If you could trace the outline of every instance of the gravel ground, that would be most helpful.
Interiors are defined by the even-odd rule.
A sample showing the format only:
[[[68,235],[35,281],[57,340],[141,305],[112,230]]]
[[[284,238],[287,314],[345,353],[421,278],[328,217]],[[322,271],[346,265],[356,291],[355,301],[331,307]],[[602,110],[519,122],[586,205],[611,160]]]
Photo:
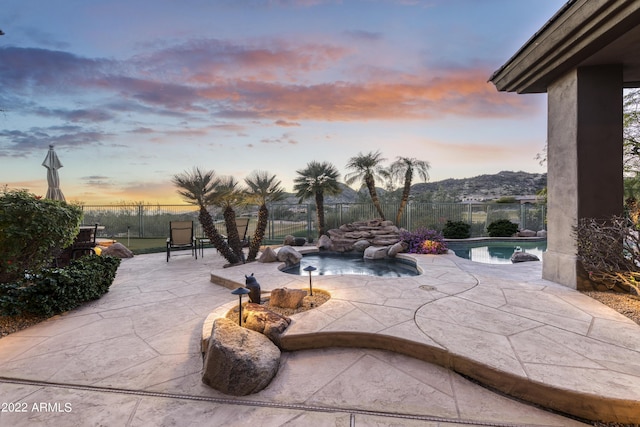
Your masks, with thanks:
[[[591,291],[589,292],[583,292],[583,293],[615,310],[634,321],[636,323],[640,325],[640,298],[633,295],[610,292],[601,292]]]
[[[40,316],[26,315],[19,316],[0,316],[0,338],[29,327],[47,319],[47,317]]]

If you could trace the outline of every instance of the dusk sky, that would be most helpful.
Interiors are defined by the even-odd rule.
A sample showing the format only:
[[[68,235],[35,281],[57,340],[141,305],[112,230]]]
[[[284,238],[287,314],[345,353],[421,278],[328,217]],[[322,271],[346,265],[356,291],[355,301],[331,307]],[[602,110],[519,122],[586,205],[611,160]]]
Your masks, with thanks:
[[[312,160],[332,162],[344,176],[349,157],[379,149],[389,163],[399,155],[431,162],[430,181],[497,173],[502,170],[547,172],[534,157],[543,150],[546,140],[546,96],[499,93],[487,79],[560,9],[566,0],[108,0],[1,0],[0,30],[0,117],[0,186],[26,189],[43,197],[47,191],[46,169],[41,165],[52,143],[64,167],[59,171],[62,190],[68,200],[88,204],[128,202],[182,203],[170,178],[195,166],[242,180],[254,170],[264,170],[277,175],[289,192],[296,172]]]

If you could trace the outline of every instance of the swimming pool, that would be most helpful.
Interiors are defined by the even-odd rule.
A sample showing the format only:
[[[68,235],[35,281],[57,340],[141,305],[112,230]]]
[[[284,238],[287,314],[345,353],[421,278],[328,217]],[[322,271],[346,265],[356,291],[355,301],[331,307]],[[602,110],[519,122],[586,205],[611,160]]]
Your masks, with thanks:
[[[397,258],[387,258],[379,260],[365,260],[361,254],[323,253],[312,253],[304,255],[299,264],[282,270],[284,273],[299,275],[308,276],[308,272],[303,269],[309,265],[318,269],[311,274],[314,275],[366,275],[382,277],[403,277],[416,276],[420,274],[414,262],[405,259]]]
[[[521,251],[535,255],[542,261],[543,254],[546,250],[547,240],[527,241],[518,240],[500,241],[484,240],[474,241],[456,242],[448,241],[447,245],[449,249],[454,251],[457,256],[477,262],[492,264],[511,264],[511,257],[516,250]]]

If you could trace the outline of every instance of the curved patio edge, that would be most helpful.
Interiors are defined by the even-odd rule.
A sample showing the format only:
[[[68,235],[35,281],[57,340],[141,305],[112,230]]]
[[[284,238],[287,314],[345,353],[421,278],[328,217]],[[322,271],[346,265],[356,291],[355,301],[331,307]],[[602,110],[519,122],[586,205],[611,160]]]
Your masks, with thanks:
[[[279,346],[281,350],[291,352],[335,347],[352,348],[363,348],[390,351],[440,366],[472,379],[487,388],[544,408],[587,420],[607,422],[636,423],[640,422],[640,401],[620,399],[601,395],[583,393],[573,390],[559,388],[489,366],[476,360],[451,352],[445,349],[403,338],[377,333],[332,331],[295,334],[289,334],[285,331],[280,340]],[[202,353],[206,351],[213,323],[216,318],[224,317],[227,311],[233,308],[236,304],[230,303],[222,306],[211,313],[203,323],[202,334]]]
[[[292,351],[337,347],[366,348],[392,351],[449,369],[503,394],[548,409],[586,420],[627,423],[640,423],[640,326],[609,308],[575,291],[541,279],[539,263],[503,266],[480,264],[451,255],[424,255],[414,256],[424,275],[400,279],[316,276],[313,284],[329,291],[333,298],[318,309],[294,315],[292,324],[281,336],[281,350]],[[228,288],[243,286],[244,275],[255,272],[267,292],[276,287],[304,287],[308,278],[280,273],[274,265],[252,264],[211,272],[211,281]],[[203,327],[203,340],[210,335],[212,322],[237,302],[216,308]]]
[[[640,421],[640,402],[636,400],[624,400],[598,395],[581,393],[576,391],[554,387],[489,366],[472,359],[452,353],[446,350],[409,340],[387,335],[353,332],[323,332],[293,335],[289,335],[285,333],[281,338],[281,350],[286,351],[299,351],[333,347],[366,348],[390,351],[412,357],[429,363],[433,363],[470,378],[484,386],[504,394],[542,407],[587,420],[609,422],[636,423]]]

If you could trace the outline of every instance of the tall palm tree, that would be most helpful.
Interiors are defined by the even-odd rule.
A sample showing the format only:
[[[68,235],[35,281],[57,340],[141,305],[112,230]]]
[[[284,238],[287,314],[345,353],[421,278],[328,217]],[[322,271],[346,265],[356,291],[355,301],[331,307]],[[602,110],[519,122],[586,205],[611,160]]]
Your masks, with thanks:
[[[235,207],[245,203],[245,197],[244,192],[239,186],[239,182],[232,176],[226,176],[221,178],[218,186],[219,196],[216,201],[216,204],[223,209],[223,215],[227,231],[227,237],[229,245],[239,260],[244,262],[244,253],[242,249],[242,243],[237,229]]]
[[[350,158],[347,164],[347,169],[353,170],[345,176],[345,181],[348,186],[357,181],[361,181],[361,185],[367,188],[372,201],[381,219],[385,221],[385,216],[382,210],[375,183],[376,179],[383,180],[386,176],[386,171],[380,164],[386,160],[379,151],[364,154],[360,153],[357,156]]]
[[[415,158],[411,158],[398,156],[396,160],[389,166],[389,174],[392,180],[396,182],[403,182],[403,188],[401,200],[396,216],[395,223],[400,225],[400,220],[409,198],[414,174],[418,174],[425,182],[429,179],[429,172],[430,165],[428,161],[419,160]]]
[[[322,236],[325,232],[324,203],[324,195],[337,195],[342,191],[337,180],[340,174],[335,166],[328,162],[322,162],[312,161],[307,164],[306,168],[295,171],[298,175],[294,180],[294,191],[295,191],[300,203],[307,198],[314,197],[316,206],[318,226],[318,237]]]
[[[268,213],[267,203],[275,202],[284,198],[285,194],[284,190],[281,185],[281,181],[276,179],[276,175],[271,175],[265,171],[256,171],[244,180],[247,187],[247,201],[254,203],[259,205],[258,218],[258,222],[253,236],[250,243],[247,261],[254,261],[258,253],[265,234],[268,222]]]
[[[217,231],[212,217],[207,208],[208,206],[217,204],[219,195],[218,188],[219,180],[216,176],[214,171],[203,171],[196,167],[191,170],[172,176],[172,183],[178,187],[178,192],[186,202],[193,204],[199,207],[199,221],[207,237],[218,251],[229,263],[234,264],[239,262],[238,258],[221,235]]]

